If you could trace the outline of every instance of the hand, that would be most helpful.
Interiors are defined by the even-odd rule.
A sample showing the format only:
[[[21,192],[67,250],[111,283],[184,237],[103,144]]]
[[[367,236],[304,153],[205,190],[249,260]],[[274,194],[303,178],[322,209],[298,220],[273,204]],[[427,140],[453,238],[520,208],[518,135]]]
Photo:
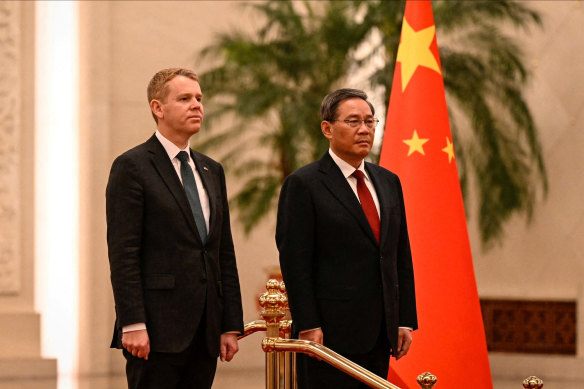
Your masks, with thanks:
[[[238,345],[237,334],[233,333],[225,333],[221,334],[220,343],[220,360],[228,362],[232,360],[235,354],[239,349]]]
[[[412,335],[410,330],[405,328],[399,328],[398,339],[397,353],[396,360],[398,360],[407,354],[410,348],[412,341]]]
[[[303,331],[300,332],[298,338],[301,340],[306,340],[314,342],[321,344],[323,344],[323,333],[321,328],[317,328],[315,329]],[[322,359],[312,353],[308,353],[306,354],[320,361]]]
[[[323,334],[322,329],[318,328],[310,330],[302,331],[301,331],[298,338],[301,340],[306,340],[315,342],[321,344],[323,344]]]
[[[122,336],[122,343],[123,347],[135,357],[142,358],[148,361],[148,356],[150,352],[150,343],[148,334],[146,329],[133,331],[124,332]]]

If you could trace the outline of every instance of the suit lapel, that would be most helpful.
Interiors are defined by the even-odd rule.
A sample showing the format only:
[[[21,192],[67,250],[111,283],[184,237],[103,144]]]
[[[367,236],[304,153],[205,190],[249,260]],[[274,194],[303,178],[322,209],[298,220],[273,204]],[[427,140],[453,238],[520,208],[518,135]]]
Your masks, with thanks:
[[[189,225],[197,237],[200,239],[186,194],[174,167],[165,149],[155,136],[152,136],[147,142],[152,163],[157,171],[159,175],[170,191],[178,204]]]
[[[327,152],[320,161],[320,169],[324,174],[324,184],[331,193],[347,210],[357,221],[367,236],[376,244],[378,243],[375,237],[358,199],[344,176],[339,168],[335,163]]]
[[[380,209],[380,242],[383,242],[388,232],[389,228],[389,211],[388,204],[391,204],[389,188],[385,185],[381,185],[381,178],[379,175],[377,170],[371,167],[371,164],[365,162],[365,167],[371,179],[377,195]]]

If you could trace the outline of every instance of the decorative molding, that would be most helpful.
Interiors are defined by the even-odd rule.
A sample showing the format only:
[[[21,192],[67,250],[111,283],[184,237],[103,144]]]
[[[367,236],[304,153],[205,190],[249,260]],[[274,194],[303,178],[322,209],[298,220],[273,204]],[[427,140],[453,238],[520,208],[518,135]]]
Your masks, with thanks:
[[[553,354],[576,355],[577,324],[576,319],[576,303],[572,301],[548,301],[488,299],[481,299],[481,306],[485,328],[488,350],[493,351],[538,354]]]
[[[19,161],[20,139],[20,116],[21,112],[20,101],[21,96],[20,79],[20,4],[16,1],[0,2],[0,238],[0,294],[17,294],[20,290],[20,256],[21,234],[20,205],[20,165]]]

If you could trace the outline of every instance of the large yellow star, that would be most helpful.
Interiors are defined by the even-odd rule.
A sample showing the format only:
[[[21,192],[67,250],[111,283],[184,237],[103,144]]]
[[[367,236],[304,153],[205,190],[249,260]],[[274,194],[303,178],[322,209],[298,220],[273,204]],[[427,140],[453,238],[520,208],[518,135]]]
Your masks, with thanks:
[[[415,129],[412,138],[410,139],[403,140],[403,142],[409,146],[408,155],[409,156],[415,152],[417,151],[423,155],[425,155],[425,153],[423,147],[424,144],[429,141],[429,138],[423,139],[419,138],[419,137],[416,130]]]
[[[417,32],[409,25],[405,18],[402,30],[401,42],[398,49],[397,62],[401,62],[401,70],[402,92],[404,91],[416,70],[419,66],[423,66],[433,70],[440,74],[441,72],[437,61],[433,54],[430,50],[430,46],[435,36],[435,26],[433,25]]]
[[[451,162],[451,161],[454,157],[454,150],[453,145],[448,137],[446,137],[446,143],[447,143],[446,147],[441,150],[446,153],[448,156],[448,160],[450,164]]]

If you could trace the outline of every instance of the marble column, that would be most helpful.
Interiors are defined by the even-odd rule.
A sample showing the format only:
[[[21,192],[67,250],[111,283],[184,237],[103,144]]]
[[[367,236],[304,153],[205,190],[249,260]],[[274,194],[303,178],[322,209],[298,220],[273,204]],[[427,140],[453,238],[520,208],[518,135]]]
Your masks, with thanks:
[[[34,154],[33,146],[34,118],[34,2],[2,1],[0,5],[0,389],[56,388],[57,369],[55,360],[41,358],[40,339],[40,315],[34,311]]]

